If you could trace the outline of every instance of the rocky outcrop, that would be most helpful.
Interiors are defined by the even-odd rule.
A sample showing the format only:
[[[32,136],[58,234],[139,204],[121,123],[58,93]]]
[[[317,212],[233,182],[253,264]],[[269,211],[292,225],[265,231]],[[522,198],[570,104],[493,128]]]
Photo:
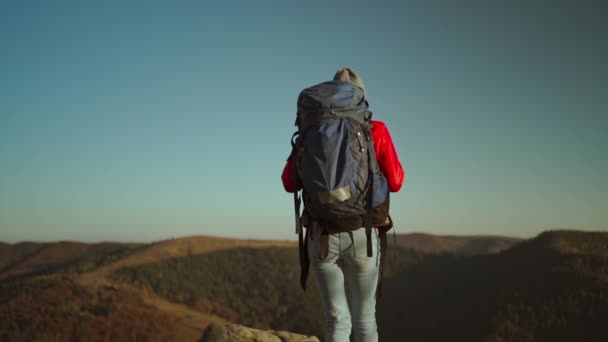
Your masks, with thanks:
[[[222,324],[211,323],[204,332],[199,342],[319,342],[319,338],[312,336],[308,336],[282,331],[266,331],[249,328],[241,325],[234,324],[220,325]]]

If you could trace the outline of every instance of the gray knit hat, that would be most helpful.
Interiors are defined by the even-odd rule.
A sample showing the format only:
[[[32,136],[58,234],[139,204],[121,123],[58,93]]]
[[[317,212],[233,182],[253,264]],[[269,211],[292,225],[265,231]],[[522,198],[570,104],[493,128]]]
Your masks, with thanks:
[[[365,92],[365,88],[362,80],[358,74],[354,69],[347,67],[338,69],[334,76],[332,80],[339,80],[351,83],[355,85],[363,90],[366,98],[368,97]]]

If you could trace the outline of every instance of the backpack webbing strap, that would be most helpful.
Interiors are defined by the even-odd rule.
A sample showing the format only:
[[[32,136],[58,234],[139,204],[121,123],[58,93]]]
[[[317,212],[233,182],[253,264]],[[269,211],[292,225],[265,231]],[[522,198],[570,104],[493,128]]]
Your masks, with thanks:
[[[306,290],[307,285],[306,285],[308,276],[310,263],[307,250],[308,242],[308,229],[304,237],[303,228],[300,214],[300,210],[302,199],[298,196],[299,191],[294,191],[294,200],[295,222],[295,231],[298,235],[299,245],[299,259],[301,268],[300,283],[303,290]],[[292,137],[292,151],[288,159],[293,163],[292,178],[297,190],[300,185],[298,171],[297,144],[296,139],[300,132],[295,132]]]
[[[367,249],[367,255],[368,257],[372,257],[372,251],[371,232],[371,228],[367,228],[366,226],[366,231]]]
[[[382,229],[379,229],[380,249],[380,260],[378,281],[376,295],[377,298],[380,298],[382,295],[383,275],[384,269],[384,261],[386,260],[387,246],[387,231],[393,227],[393,223],[392,219],[389,214],[388,218],[390,223],[386,226],[383,226]],[[396,243],[396,237],[395,239],[395,245]]]
[[[300,234],[302,229],[302,224],[300,215],[300,211],[301,199],[298,195],[298,191],[294,191],[294,201],[295,221],[295,232],[296,234]]]
[[[384,231],[379,233],[380,245],[380,259],[379,272],[377,288],[376,295],[377,298],[380,298],[382,295],[383,273],[384,269],[384,262],[386,257],[387,243],[387,239],[386,232]]]
[[[308,229],[304,237],[301,229],[299,235],[299,251],[301,271],[300,276],[300,283],[303,290],[305,291],[307,287],[306,283],[308,278],[310,262],[308,254]]]
[[[295,224],[296,234],[298,234],[299,246],[299,259],[301,268],[300,281],[301,286],[303,290],[306,290],[306,284],[308,276],[310,263],[308,255],[307,247],[308,243],[308,229],[304,237],[302,222],[301,223],[300,210],[301,199],[298,195],[298,193],[296,190],[294,194]]]
[[[295,221],[295,233],[299,235],[302,229],[302,225],[300,213],[301,199],[298,195],[299,191],[297,190],[301,185],[299,180],[298,167],[298,147],[296,141],[295,141],[299,134],[297,130],[292,136],[291,142],[292,146],[292,150],[289,157],[287,161],[292,163],[292,181],[296,190],[294,192],[294,199]]]
[[[369,141],[372,139],[370,139],[371,133],[368,133],[366,138],[368,142],[366,148],[367,148],[368,166],[368,177],[370,184],[368,191],[368,195],[365,222],[366,235],[367,243],[367,256],[371,258],[373,253],[372,248],[371,236],[372,230],[372,221],[373,199],[373,191],[374,177],[372,165],[372,158],[374,158],[372,155]],[[373,145],[373,141],[371,144]]]

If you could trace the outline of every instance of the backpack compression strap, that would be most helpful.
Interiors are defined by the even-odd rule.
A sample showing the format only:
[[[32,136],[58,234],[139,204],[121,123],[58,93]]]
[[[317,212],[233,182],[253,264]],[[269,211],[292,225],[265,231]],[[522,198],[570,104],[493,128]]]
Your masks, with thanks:
[[[308,230],[303,238],[303,233],[304,232],[300,231],[299,236],[299,250],[301,271],[300,278],[300,283],[303,290],[305,291],[307,287],[307,281],[309,270],[310,261],[308,255]]]
[[[299,255],[300,267],[301,265],[300,283],[303,290],[306,290],[307,284],[306,286],[309,270],[310,262],[307,249],[308,243],[308,229],[304,237],[303,230],[303,226],[301,220],[300,211],[302,199],[299,195],[299,191],[294,191],[294,200],[295,222],[295,231],[298,235]],[[292,137],[292,151],[289,158],[293,164],[293,170],[292,177],[297,189],[300,185],[298,179],[299,179],[298,170],[298,162],[297,151],[298,147],[296,142],[299,132],[295,132]]]
[[[364,220],[365,224],[365,230],[367,242],[367,256],[372,258],[372,244],[371,240],[372,226],[373,195],[374,176],[373,172],[372,163],[372,158],[374,158],[372,155],[370,145],[371,137],[371,133],[366,131],[367,146],[368,168],[368,177],[370,184],[368,191],[367,207],[366,211],[366,216]],[[371,144],[373,145],[373,141]]]

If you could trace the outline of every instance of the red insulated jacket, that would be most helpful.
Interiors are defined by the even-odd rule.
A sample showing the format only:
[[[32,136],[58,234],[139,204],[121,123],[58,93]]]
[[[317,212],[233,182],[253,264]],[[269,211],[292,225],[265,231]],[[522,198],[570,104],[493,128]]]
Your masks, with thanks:
[[[372,120],[373,127],[371,132],[373,137],[376,156],[380,169],[387,180],[388,186],[391,192],[395,192],[399,191],[403,184],[405,179],[405,173],[399,160],[388,129],[383,122]],[[293,179],[293,160],[289,159],[284,167],[281,178],[286,191],[292,193],[298,190]]]

